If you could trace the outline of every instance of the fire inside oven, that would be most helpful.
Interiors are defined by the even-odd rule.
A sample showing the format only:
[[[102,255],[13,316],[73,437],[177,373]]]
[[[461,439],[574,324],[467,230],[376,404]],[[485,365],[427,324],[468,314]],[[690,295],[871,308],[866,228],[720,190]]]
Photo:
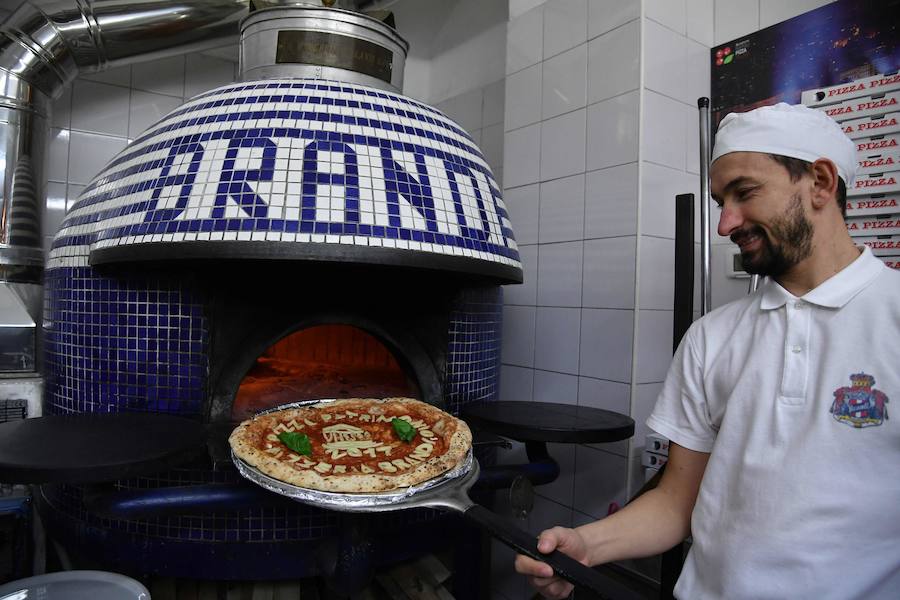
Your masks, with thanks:
[[[421,399],[419,387],[406,372],[390,350],[374,336],[357,327],[340,324],[328,324],[307,328],[286,336],[267,349],[255,362],[240,384],[232,408],[232,421],[240,422],[265,409],[292,402],[323,398],[376,398],[400,396]]]

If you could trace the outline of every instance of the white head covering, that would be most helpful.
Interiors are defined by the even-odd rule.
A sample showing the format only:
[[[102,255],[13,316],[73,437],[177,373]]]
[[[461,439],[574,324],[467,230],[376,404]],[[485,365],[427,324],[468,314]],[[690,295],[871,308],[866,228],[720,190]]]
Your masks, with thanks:
[[[823,112],[800,105],[793,106],[784,103],[763,107],[744,113],[730,113],[721,121],[716,136],[711,162],[726,154],[741,151],[767,153],[796,158],[809,162],[824,158],[830,159],[836,166],[838,173],[848,188],[852,185],[857,169],[856,148],[853,142],[844,134],[839,125]]]

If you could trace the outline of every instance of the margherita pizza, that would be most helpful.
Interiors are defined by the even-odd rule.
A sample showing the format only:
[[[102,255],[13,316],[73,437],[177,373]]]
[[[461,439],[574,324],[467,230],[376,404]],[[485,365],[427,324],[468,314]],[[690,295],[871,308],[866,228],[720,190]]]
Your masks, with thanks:
[[[352,493],[382,492],[417,485],[445,473],[464,461],[471,447],[471,432],[464,422],[429,404],[408,398],[352,399],[329,401],[261,414],[240,424],[230,436],[229,441],[235,455],[270,477],[301,487],[331,492]]]

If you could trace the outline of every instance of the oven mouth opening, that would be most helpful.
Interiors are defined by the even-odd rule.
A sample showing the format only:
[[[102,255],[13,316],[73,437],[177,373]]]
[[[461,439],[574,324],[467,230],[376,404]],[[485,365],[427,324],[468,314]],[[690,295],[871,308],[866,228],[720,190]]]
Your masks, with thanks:
[[[401,396],[422,399],[420,387],[410,372],[388,347],[375,336],[359,327],[343,324],[322,324],[298,330],[282,338],[270,346],[259,356],[240,382],[232,407],[231,420],[236,423],[247,419],[263,410],[292,402],[324,398],[377,398]]]

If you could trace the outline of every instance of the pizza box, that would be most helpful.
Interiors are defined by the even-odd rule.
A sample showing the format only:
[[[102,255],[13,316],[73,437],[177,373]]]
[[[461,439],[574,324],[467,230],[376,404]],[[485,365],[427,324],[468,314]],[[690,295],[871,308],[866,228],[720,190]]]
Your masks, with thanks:
[[[841,123],[841,127],[845,134],[852,139],[882,135],[900,132],[900,112],[895,112],[878,116],[854,119]]]
[[[822,106],[817,108],[838,122],[842,122],[863,117],[895,112],[900,108],[900,90],[886,93],[855,98],[838,104]]]
[[[882,261],[890,268],[900,270],[900,260],[895,259],[888,257]]]
[[[900,235],[900,214],[875,216],[851,218],[845,219],[849,234],[853,237],[866,237],[888,235]]]
[[[869,137],[855,140],[857,152],[857,156],[861,158],[874,153],[879,153],[896,149],[900,149],[900,134],[888,134]]]
[[[877,256],[900,256],[900,236],[886,236],[882,237],[865,237],[855,238],[855,242],[863,244],[871,248],[873,254]]]
[[[879,215],[890,214],[900,212],[900,194],[878,194],[856,197],[847,200],[846,215],[848,219],[863,216]]]
[[[832,86],[823,88],[815,88],[801,92],[801,103],[807,106],[813,107],[842,102],[846,100],[863,96],[900,89],[900,73],[896,72],[890,74],[878,75]]]
[[[872,194],[889,193],[900,191],[900,172],[896,171],[890,172],[856,176],[852,186],[847,189],[847,198]]]
[[[857,156],[858,162],[857,176],[878,173],[884,173],[900,169],[900,149],[896,149],[886,152],[867,155],[863,157]]]

